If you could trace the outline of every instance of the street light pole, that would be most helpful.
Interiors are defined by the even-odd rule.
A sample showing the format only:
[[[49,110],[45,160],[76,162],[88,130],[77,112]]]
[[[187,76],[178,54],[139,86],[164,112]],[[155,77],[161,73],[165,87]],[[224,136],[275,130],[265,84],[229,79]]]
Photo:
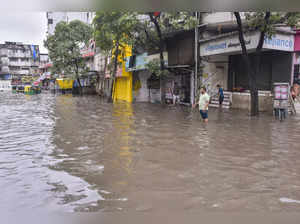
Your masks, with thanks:
[[[198,37],[198,27],[199,23],[198,12],[195,13],[196,19],[195,36],[195,51],[194,56],[195,60],[195,64],[194,81],[194,104],[196,101],[197,92],[198,86],[198,40],[199,42]]]

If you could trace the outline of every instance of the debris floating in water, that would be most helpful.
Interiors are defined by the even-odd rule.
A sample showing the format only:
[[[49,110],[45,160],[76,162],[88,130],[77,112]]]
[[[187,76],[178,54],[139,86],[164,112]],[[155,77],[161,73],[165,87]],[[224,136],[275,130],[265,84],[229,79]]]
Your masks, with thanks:
[[[285,203],[299,203],[300,205],[300,200],[296,200],[287,198],[280,198],[280,200],[279,198],[280,202]]]

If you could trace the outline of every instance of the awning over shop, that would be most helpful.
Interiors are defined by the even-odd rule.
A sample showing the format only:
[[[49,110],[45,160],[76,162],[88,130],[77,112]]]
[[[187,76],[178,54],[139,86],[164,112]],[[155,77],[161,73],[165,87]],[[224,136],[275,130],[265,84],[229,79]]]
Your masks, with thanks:
[[[228,54],[226,55],[241,53],[241,48],[239,40],[238,33],[234,32],[228,34],[216,36],[209,39],[200,40],[200,56],[207,56],[223,54]],[[277,32],[272,38],[265,38],[263,46],[263,49],[268,50],[277,50],[281,51],[294,52],[294,34],[282,33]],[[260,36],[260,32],[249,32],[244,34],[247,50],[255,50],[258,44]]]

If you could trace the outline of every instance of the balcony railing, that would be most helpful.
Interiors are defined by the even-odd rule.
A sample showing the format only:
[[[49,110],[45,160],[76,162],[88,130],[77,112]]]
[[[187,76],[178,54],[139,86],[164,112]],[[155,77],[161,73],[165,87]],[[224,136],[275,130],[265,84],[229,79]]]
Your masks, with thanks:
[[[23,52],[25,53],[21,52],[8,52],[8,57],[13,58],[30,58],[32,57],[31,52]]]
[[[24,75],[22,74],[26,75],[30,74],[29,71],[30,70],[10,70],[9,73],[16,75]]]

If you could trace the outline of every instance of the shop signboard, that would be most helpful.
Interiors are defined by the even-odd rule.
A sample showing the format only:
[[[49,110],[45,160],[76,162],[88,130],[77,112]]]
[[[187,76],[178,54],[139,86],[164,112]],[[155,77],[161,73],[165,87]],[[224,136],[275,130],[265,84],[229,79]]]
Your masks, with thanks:
[[[125,67],[128,72],[132,71],[145,70],[148,63],[155,59],[159,59],[160,57],[160,55],[159,54],[147,55],[147,53],[143,53],[145,54],[130,56],[132,57],[127,57],[126,60]],[[165,64],[167,67],[168,63],[168,54],[169,53],[165,52],[163,54],[164,56]]]
[[[237,33],[230,36],[223,37],[216,39],[210,40],[200,43],[200,56],[206,56],[222,54],[235,54],[241,52],[241,48],[238,35]],[[264,49],[276,50],[292,52],[294,51],[294,36],[286,34],[277,33],[270,38],[266,37],[264,41],[263,48]],[[247,50],[255,50],[258,44],[260,36],[260,32],[253,32],[244,34],[246,46]]]
[[[289,104],[289,83],[274,83],[274,98],[273,105],[274,109],[287,109]]]
[[[274,96],[275,100],[288,100],[289,89],[289,85],[287,84],[276,84],[275,82],[274,87]]]

